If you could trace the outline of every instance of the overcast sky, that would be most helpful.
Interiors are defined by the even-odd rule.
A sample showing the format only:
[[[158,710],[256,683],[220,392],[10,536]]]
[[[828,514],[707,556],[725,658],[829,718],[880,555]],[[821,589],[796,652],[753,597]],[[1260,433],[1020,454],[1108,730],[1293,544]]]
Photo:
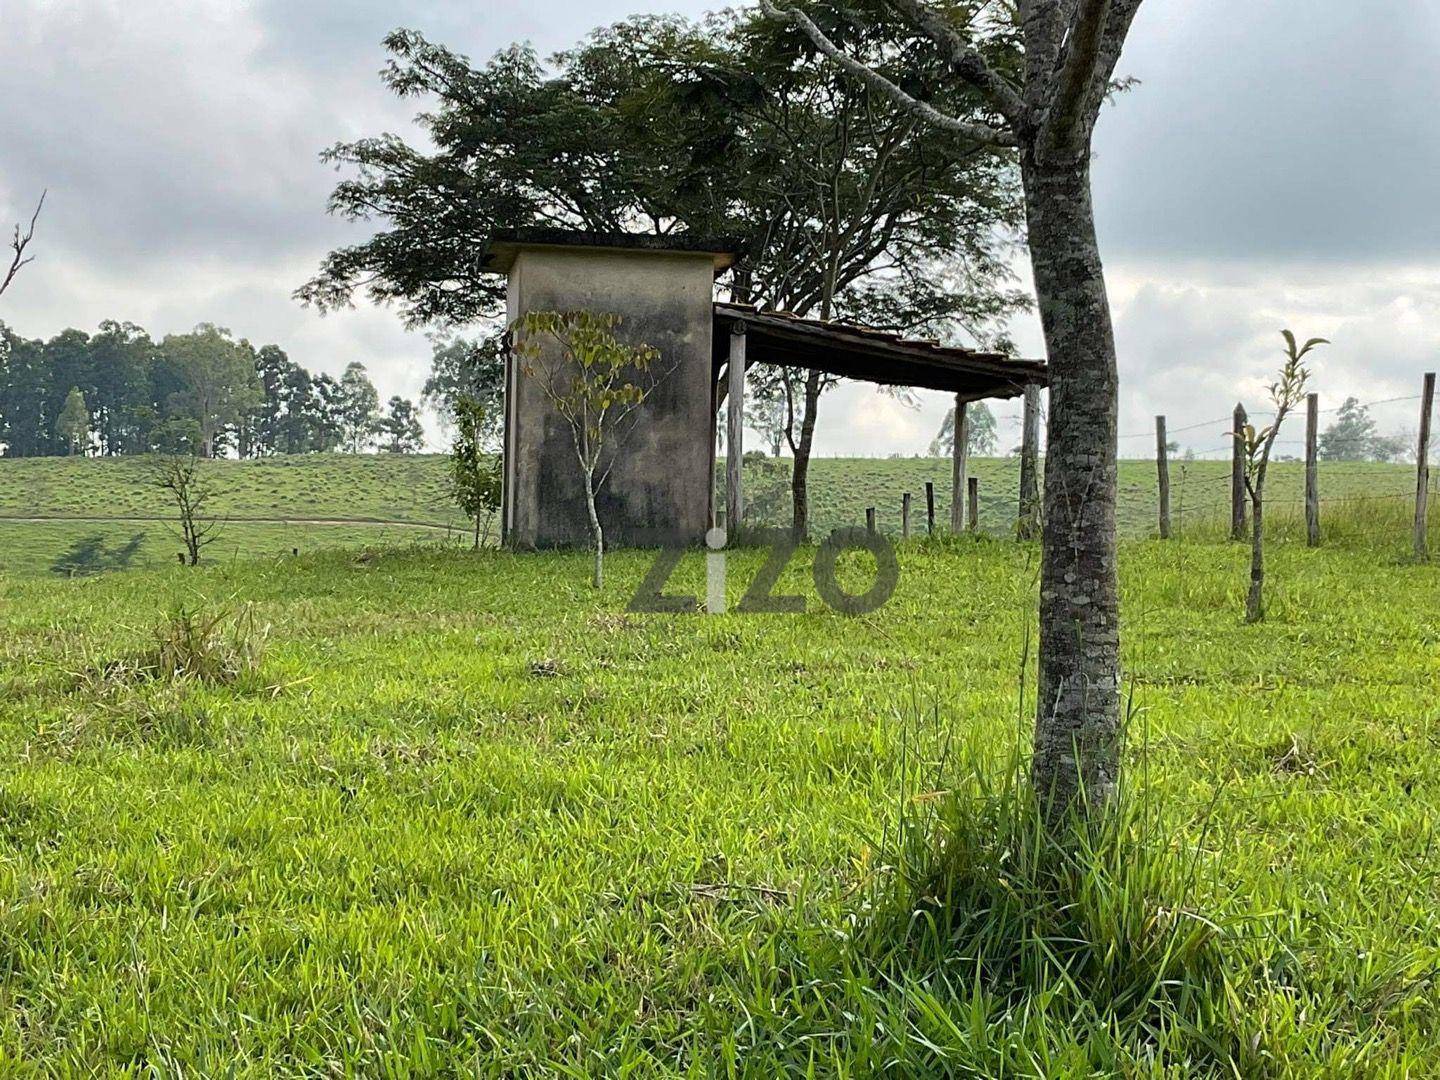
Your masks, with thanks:
[[[0,317],[30,337],[114,318],[137,322],[158,336],[210,320],[258,343],[274,341],[311,369],[338,373],[351,359],[365,362],[383,394],[417,395],[426,373],[430,346],[388,310],[365,307],[323,319],[289,299],[329,248],[358,238],[359,228],[325,217],[324,202],[336,176],[316,160],[328,143],[384,130],[407,131],[414,104],[396,103],[379,83],[382,35],[399,25],[413,27],[480,60],[514,40],[528,39],[545,51],[568,45],[596,26],[642,10],[699,14],[718,5],[699,0],[442,0],[406,3],[348,0],[0,0],[0,224],[26,216],[43,187],[50,192],[34,249],[39,258],[0,300]],[[1120,68],[1142,83],[1103,116],[1097,139],[1096,202],[1120,345],[1123,451],[1142,455],[1154,413],[1167,413],[1173,429],[1223,416],[1239,397],[1256,403],[1278,360],[1279,327],[1335,339],[1316,365],[1324,404],[1412,395],[1440,352],[1440,73],[1440,5],[1430,0],[1146,0]],[[945,410],[937,397],[912,411],[863,387],[847,387],[826,400],[817,441],[821,453],[910,453],[926,448]],[[1034,320],[1020,320],[1015,333],[1027,355],[1044,354]],[[1388,429],[1415,428],[1406,404],[1377,412]],[[1204,427],[1179,439],[1200,451],[1220,446],[1219,431]]]

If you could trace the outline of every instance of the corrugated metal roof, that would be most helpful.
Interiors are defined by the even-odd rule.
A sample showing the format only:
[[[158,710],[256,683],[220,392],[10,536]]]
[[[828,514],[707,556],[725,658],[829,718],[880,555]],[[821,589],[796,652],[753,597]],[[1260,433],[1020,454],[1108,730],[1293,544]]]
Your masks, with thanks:
[[[909,338],[898,332],[844,322],[814,319],[752,305],[718,302],[714,305],[717,324],[743,324],[756,341],[750,353],[750,363],[778,363],[824,371],[843,377],[888,384],[928,388],[982,397],[1016,397],[1026,385],[1048,383],[1047,367],[1042,361],[1013,359],[1001,354],[944,345],[933,339]],[[716,333],[715,349],[717,368],[729,349],[723,334]]]

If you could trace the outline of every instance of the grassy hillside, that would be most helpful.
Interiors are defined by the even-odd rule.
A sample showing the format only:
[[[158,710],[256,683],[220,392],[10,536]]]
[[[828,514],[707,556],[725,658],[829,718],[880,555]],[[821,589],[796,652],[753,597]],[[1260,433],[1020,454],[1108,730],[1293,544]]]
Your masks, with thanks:
[[[446,494],[443,457],[317,455],[209,464],[216,513],[230,520],[222,541],[207,553],[215,561],[405,540],[459,540],[466,526]],[[162,520],[170,510],[150,483],[143,460],[0,459],[0,570],[18,574],[45,573],[98,543],[102,552],[115,552],[140,535],[143,540],[130,559],[131,566],[155,566],[174,560],[176,546]],[[915,495],[915,528],[924,527],[924,483],[936,484],[939,523],[948,524],[950,466],[946,460],[910,459],[818,459],[812,465],[812,520],[817,534],[864,523],[866,507],[876,506],[881,529],[899,534],[903,492]],[[1322,472],[1323,495],[1334,503],[1363,499],[1347,509],[1400,510],[1413,496],[1413,470],[1401,465],[1326,465]],[[1178,531],[1196,529],[1228,514],[1228,465],[1220,462],[1175,462],[1172,473],[1174,520]],[[975,461],[973,472],[981,481],[982,529],[1003,536],[1013,526],[1018,490],[1018,463],[1014,458]],[[1154,465],[1148,461],[1122,462],[1119,521],[1122,534],[1139,538],[1154,533],[1156,512]],[[746,469],[752,509],[762,523],[778,525],[789,522],[788,460]],[[1271,496],[1277,518],[1297,511],[1304,490],[1301,466],[1282,462],[1272,475]]]
[[[1034,609],[1033,549],[1008,543],[950,541],[904,548],[899,592],[875,616],[849,620],[817,606],[803,554],[781,587],[812,597],[807,616],[635,616],[623,608],[647,561],[635,552],[611,557],[612,587],[600,596],[586,588],[586,557],[414,551],[358,560],[346,554],[72,581],[0,582],[0,1072],[280,1075],[827,1075],[1423,1076],[1440,1074],[1440,1022],[1433,985],[1440,949],[1433,846],[1440,796],[1435,688],[1440,672],[1440,585],[1435,570],[1376,552],[1275,547],[1270,624],[1241,624],[1245,552],[1236,545],[1129,543],[1122,549],[1126,660],[1138,710],[1128,758],[1163,823],[1164,851],[1195,888],[1181,912],[1166,895],[1119,898],[1142,928],[1174,919],[1214,921],[1223,968],[1184,970],[1211,1013],[1203,1041],[1172,1031],[1144,1039],[1057,984],[1042,992],[1015,972],[976,966],[961,944],[937,964],[906,941],[907,909],[885,907],[898,808],[932,804],[967,779],[955,762],[992,760],[1016,739],[1020,669]],[[258,670],[227,686],[146,675],[153,632],[178,605],[211,613],[247,605],[268,643]],[[759,556],[732,556],[731,591],[739,596]],[[671,587],[701,591],[699,555]]]

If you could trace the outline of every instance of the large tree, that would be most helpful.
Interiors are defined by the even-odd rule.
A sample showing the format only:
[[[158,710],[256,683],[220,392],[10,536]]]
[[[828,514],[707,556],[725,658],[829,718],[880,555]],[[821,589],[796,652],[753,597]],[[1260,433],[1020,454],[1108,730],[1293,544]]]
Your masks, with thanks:
[[[377,421],[376,432],[380,440],[379,446],[383,452],[395,454],[412,454],[420,452],[424,444],[424,433],[418,409],[412,401],[398,396],[393,396],[388,401],[384,415]]]
[[[377,433],[379,418],[379,395],[363,364],[351,361],[343,372],[340,382],[340,418],[343,443],[348,452],[358,454],[368,448]]]
[[[422,390],[422,402],[439,413],[445,426],[458,430],[462,412],[472,438],[487,450],[498,446],[503,425],[506,334],[498,331],[472,340],[461,337],[437,340],[434,345],[431,370]]]
[[[101,453],[108,456],[143,451],[146,432],[144,420],[151,410],[149,373],[156,347],[144,330],[130,323],[108,320],[101,323],[97,333],[89,339],[90,384],[85,395],[92,408],[95,433],[99,441]]]
[[[191,334],[167,336],[161,344],[161,349],[179,376],[181,388],[170,396],[171,411],[198,424],[200,457],[214,457],[226,431],[250,415],[262,394],[255,367],[255,353],[248,343],[234,340],[229,331],[210,324],[200,324]]]
[[[325,157],[355,173],[335,189],[330,208],[345,217],[386,223],[368,241],[333,253],[298,295],[325,308],[346,303],[362,288],[378,301],[398,301],[408,321],[452,326],[500,315],[503,284],[481,270],[481,255],[494,228],[543,224],[603,230],[737,234],[750,241],[732,288],[739,298],[786,310],[939,334],[983,336],[1024,298],[1008,287],[1007,242],[1019,220],[1019,199],[1010,166],[962,135],[932,130],[886,96],[835,71],[782,27],[742,11],[697,26],[675,18],[640,17],[600,31],[545,69],[529,49],[507,49],[482,68],[410,31],[392,34],[386,81],[400,95],[429,97],[435,106],[421,117],[431,146],[420,150],[391,135],[335,146]],[[793,515],[800,532],[806,527],[806,472],[820,395],[829,381],[815,373],[755,372],[771,395],[787,399],[785,434],[795,455]],[[876,62],[883,60],[883,35],[871,35]],[[951,105],[969,108],[967,90]]]
[[[1115,530],[1118,381],[1114,335],[1092,210],[1090,175],[1092,137],[1101,108],[1114,88],[1114,71],[1141,0],[1018,0],[1012,5],[886,0],[899,22],[891,31],[894,46],[919,66],[943,64],[944,77],[934,82],[899,78],[877,68],[848,40],[849,24],[826,30],[791,0],[759,0],[762,8],[855,78],[933,129],[986,145],[1020,165],[1032,266],[1051,372],[1040,612],[1039,685],[1032,777],[1050,814],[1107,804],[1118,780],[1120,728],[1118,593]],[[959,112],[933,93],[936,88],[971,92],[983,102],[983,114]],[[882,23],[853,11],[858,34],[882,28]]]

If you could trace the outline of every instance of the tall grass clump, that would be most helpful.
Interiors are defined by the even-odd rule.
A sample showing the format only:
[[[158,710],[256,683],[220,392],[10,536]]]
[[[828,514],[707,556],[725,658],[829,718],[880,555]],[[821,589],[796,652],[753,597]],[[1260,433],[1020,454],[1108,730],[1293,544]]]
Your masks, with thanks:
[[[760,1018],[747,1006],[747,1024],[771,1031],[773,1042],[749,1047],[771,1066],[793,1072],[817,1053],[889,1075],[1154,1076],[1232,1074],[1247,1052],[1231,960],[1225,950],[1236,923],[1204,910],[1215,895],[1203,821],[1173,830],[1159,809],[1133,788],[1122,786],[1109,813],[1096,822],[1072,818],[1049,826],[1030,782],[1026,755],[1015,750],[996,756],[977,747],[964,750],[943,777],[906,777],[897,823],[878,845],[875,871],[831,954],[800,948],[770,1000],[784,1003],[779,1013]]]
[[[247,605],[236,614],[225,610],[212,613],[180,607],[171,613],[167,620],[154,629],[152,644],[135,662],[135,671],[145,678],[171,682],[191,682],[219,686],[232,685],[258,672],[263,660],[269,628],[257,622],[253,607]]]
[[[1047,826],[1023,753],[1011,752],[997,764],[970,750],[952,788],[945,794],[915,801],[902,809],[893,856],[894,878],[876,908],[882,914],[872,930],[884,964],[902,970],[947,973],[978,981],[998,997],[1016,1004],[1026,998],[1064,1005],[1136,1046],[1161,1044],[1178,1031],[1209,1032],[1220,1018],[1225,975],[1221,925],[1202,911],[1204,829],[1192,845],[1166,824],[1157,807],[1127,787],[1098,821],[1073,817]]]

